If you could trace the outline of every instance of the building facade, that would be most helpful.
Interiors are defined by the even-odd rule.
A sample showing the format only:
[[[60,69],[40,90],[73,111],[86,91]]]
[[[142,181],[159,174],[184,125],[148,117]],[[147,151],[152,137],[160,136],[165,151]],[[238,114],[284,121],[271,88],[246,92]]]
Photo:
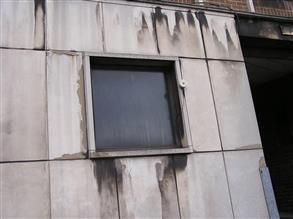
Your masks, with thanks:
[[[238,29],[234,11],[204,6],[190,1],[178,1],[171,3],[164,1],[86,0],[65,1],[52,0],[29,0],[25,1],[1,1],[1,87],[0,198],[0,218],[210,218],[214,217],[231,218],[266,218],[279,216],[265,159],[239,34],[248,36],[253,33],[248,28]],[[222,1],[245,12],[250,1]],[[259,1],[254,1],[254,11],[262,10]],[[243,24],[251,24],[244,19]]]

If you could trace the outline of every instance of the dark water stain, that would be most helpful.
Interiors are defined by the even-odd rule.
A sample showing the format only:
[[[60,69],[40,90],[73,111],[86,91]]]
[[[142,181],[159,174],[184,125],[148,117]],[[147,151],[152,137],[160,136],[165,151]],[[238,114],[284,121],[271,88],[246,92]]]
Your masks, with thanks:
[[[155,10],[154,17],[153,15],[154,20],[162,24],[163,23],[165,22],[167,25],[168,26],[169,26],[168,22],[168,18],[167,15],[163,14],[162,11],[161,7],[156,7]]]
[[[45,13],[45,0],[34,0],[34,4],[35,8],[34,7],[35,12],[35,16],[36,16],[37,10],[40,8],[42,11],[44,15]]]
[[[145,14],[143,12],[142,15],[142,29],[148,29],[148,26],[145,18]]]
[[[181,170],[179,171],[185,170],[186,166],[187,166],[188,156],[189,155],[175,155],[174,158],[174,168],[177,170]]]
[[[37,20],[39,19],[41,19],[43,27],[42,40],[42,45],[37,49],[45,49],[45,15],[46,11],[45,6],[45,0],[34,0],[34,11],[35,21],[34,36],[36,36],[38,31],[37,24],[38,23]],[[38,10],[41,10],[42,12],[42,17],[40,18],[37,15]]]
[[[112,195],[115,195],[116,179],[116,171],[113,159],[100,159],[102,160],[98,160],[94,161],[94,174],[97,181],[98,187],[98,192],[101,194],[104,189],[109,190]]]
[[[137,39],[139,43],[143,44],[148,38],[149,34],[150,34],[148,25],[146,21],[145,15],[143,12],[141,18],[142,19],[142,23],[141,28],[138,32],[137,35]]]
[[[203,28],[204,26],[207,30],[209,27],[208,23],[205,13],[202,11],[200,11],[196,13],[196,16],[200,23]]]
[[[182,12],[178,11],[176,11],[175,14],[175,21],[176,23],[175,28],[179,31],[177,32],[181,32],[181,22],[182,20],[185,24],[184,16]]]
[[[177,52],[182,52],[195,50],[199,47],[201,42],[199,40],[197,34],[196,22],[193,14],[190,9],[188,12],[174,11],[174,15],[168,17],[168,15],[163,13],[160,7],[157,7],[152,17],[153,21],[154,28],[155,28],[158,39],[158,47],[163,46],[168,50],[175,49],[180,51]],[[168,19],[175,19],[175,23],[173,27],[169,26]],[[162,45],[160,41],[164,42]]]
[[[236,56],[235,52],[237,52],[237,48],[234,43],[234,41],[233,41],[230,33],[226,25],[225,26],[225,32],[228,44],[228,50],[230,54],[234,56],[235,54]]]
[[[173,31],[173,36],[170,32],[169,26],[168,17],[167,15],[163,14],[160,7],[156,7],[155,10],[155,12],[152,17],[154,21],[153,22],[156,28],[158,28],[157,24],[162,27],[167,34],[167,38],[170,39],[168,40],[174,44],[176,44],[180,39],[180,35],[182,30],[181,25],[183,19],[183,23],[184,21],[184,14],[183,16],[182,12],[178,11],[175,12],[175,25]]]
[[[102,14],[100,8],[100,4],[101,3],[97,2],[96,9],[96,22],[98,34],[97,35],[98,37],[97,42],[99,42],[100,41],[99,36],[100,36],[100,32],[99,32],[101,29],[100,25],[101,25],[100,15]],[[105,38],[104,31],[102,31],[102,43],[103,51],[105,51]]]
[[[117,183],[119,187],[121,192],[123,192],[123,172],[125,171],[126,167],[124,164],[123,165],[119,159],[118,159],[116,160],[115,161],[116,175],[117,179]]]
[[[184,24],[185,23],[184,19],[184,15],[180,11],[176,11],[175,14],[175,24],[173,32],[173,35],[170,34],[172,41],[173,44],[176,44],[178,40],[179,41],[180,41],[180,37],[182,30],[181,26],[182,20]]]
[[[97,183],[99,196],[100,200],[100,208],[101,218],[112,218],[117,217],[119,213],[118,210],[118,199],[117,195],[116,178],[116,171],[114,161],[113,159],[102,159],[94,161],[94,175],[96,179]]]
[[[155,13],[152,13],[151,16],[153,28],[153,35],[155,40],[156,38],[156,45],[158,54],[160,54],[160,49],[158,39],[158,32],[156,23],[157,21],[161,24],[163,24],[164,19],[166,23],[168,26],[168,20],[166,15],[162,14],[161,9],[160,7],[156,7],[155,9]]]
[[[176,191],[175,180],[173,166],[172,160],[169,158],[166,160],[164,160],[155,164],[156,172],[156,176],[158,181],[161,198],[162,214],[162,218],[170,218],[170,216],[177,218],[177,214],[179,217],[178,201]]]
[[[187,13],[187,22],[189,26],[194,27],[195,27],[195,22],[192,12],[189,10]]]
[[[225,47],[219,39],[215,31],[213,29],[212,34],[212,36],[215,46],[219,47],[218,48],[219,53],[222,54],[226,54],[227,52],[227,51]]]
[[[116,175],[117,179],[117,188],[119,192],[119,197],[120,217],[123,218],[135,218],[135,216],[133,212],[134,210],[128,208],[128,203],[129,197],[125,196],[124,192],[127,193],[132,193],[133,190],[132,183],[131,175],[129,174],[127,175],[125,174],[126,166],[125,164],[122,164],[121,160],[118,159],[116,160],[115,161]],[[124,180],[126,181],[128,180],[130,183],[129,187],[129,191],[124,191],[123,186],[123,182]],[[124,179],[125,178],[123,177],[127,177],[130,179]]]

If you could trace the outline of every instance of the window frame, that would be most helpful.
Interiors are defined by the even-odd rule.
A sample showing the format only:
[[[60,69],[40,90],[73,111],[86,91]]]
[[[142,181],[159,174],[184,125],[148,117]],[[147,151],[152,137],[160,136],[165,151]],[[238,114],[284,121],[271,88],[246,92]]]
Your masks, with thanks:
[[[184,95],[184,86],[182,84],[183,80],[180,67],[179,58],[175,57],[152,56],[142,55],[133,55],[111,54],[83,53],[84,73],[85,92],[86,112],[87,134],[88,150],[88,154],[89,158],[117,157],[141,156],[156,155],[179,154],[192,153],[193,151],[192,143],[191,138],[191,133],[186,105],[186,101]],[[115,149],[108,150],[106,149],[96,150],[95,139],[94,119],[93,104],[93,99],[91,73],[91,67],[90,58],[93,57],[102,58],[106,58],[110,61],[116,59],[127,59],[128,61],[132,59],[146,64],[151,61],[173,62],[174,66],[174,72],[172,72],[176,81],[178,97],[178,104],[181,110],[181,113],[183,136],[180,142],[180,146],[172,148],[152,148],[141,149],[141,148],[136,149],[132,147],[120,149],[119,148]],[[174,109],[170,109],[170,113],[173,114]],[[174,138],[176,139],[179,136],[175,134]],[[174,115],[171,116],[173,121],[173,119]]]

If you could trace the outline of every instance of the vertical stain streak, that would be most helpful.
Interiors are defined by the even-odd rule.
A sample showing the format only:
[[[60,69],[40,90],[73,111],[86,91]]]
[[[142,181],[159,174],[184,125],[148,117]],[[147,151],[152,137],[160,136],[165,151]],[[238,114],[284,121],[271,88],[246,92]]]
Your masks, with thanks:
[[[160,192],[161,196],[162,216],[162,218],[170,218],[170,214],[171,215],[176,218],[180,215],[179,212],[179,208],[177,194],[171,194],[177,189],[173,187],[175,186],[176,188],[172,162],[170,158],[165,159],[167,160],[162,160],[162,161],[155,164],[156,171],[156,175],[158,182]],[[176,197],[176,201],[174,200],[174,196]]]
[[[113,218],[117,217],[118,214],[119,216],[119,212],[117,212],[118,208],[117,190],[116,185],[116,171],[114,161],[113,159],[102,159],[104,160],[100,160],[94,161],[94,175],[96,179],[97,183],[99,196],[100,200],[100,214],[101,218]]]
[[[175,14],[175,23],[176,23],[174,27],[173,34],[173,35],[170,34],[172,39],[172,43],[175,44],[179,41],[180,41],[180,37],[182,30],[181,26],[181,22],[185,23],[184,22],[184,17],[182,13],[183,12],[176,11]]]
[[[148,25],[146,21],[145,15],[143,12],[141,18],[142,19],[142,23],[141,28],[138,32],[137,34],[137,38],[138,42],[142,43],[143,44],[146,40],[150,40],[151,39],[147,39],[149,35],[149,29]]]
[[[228,50],[231,55],[232,52],[232,56],[236,51],[237,53],[237,47],[236,47],[229,31],[226,25],[225,26],[225,32],[228,45]]]
[[[121,160],[117,159],[116,161],[115,159],[116,176],[116,180],[118,196],[119,200],[118,199],[118,204],[120,209],[124,209],[119,211],[119,217],[124,218],[135,218],[134,214],[128,210],[127,199],[129,199],[125,196],[123,187],[125,186],[123,184],[129,180],[130,184],[131,182],[131,177],[129,173],[128,176],[129,179],[125,179],[124,179],[123,175],[125,174],[126,166],[125,164],[122,164]],[[132,184],[129,186],[131,191],[132,193]],[[128,191],[125,191],[125,193],[128,193]]]
[[[154,16],[153,12],[151,16],[152,20],[153,30],[153,35],[156,42],[156,46],[158,54],[160,54],[160,50],[159,46],[158,39],[157,29],[154,17]]]
[[[168,18],[167,15],[163,14],[161,10],[161,7],[156,7],[155,10],[154,17],[155,21],[157,21],[162,24],[163,23],[165,22],[168,28],[169,28]]]
[[[34,14],[35,20],[34,35],[34,39],[36,40],[38,33],[38,31],[40,31],[37,24],[38,24],[39,19],[41,19],[42,26],[43,29],[41,35],[42,33],[42,41],[40,45],[41,46],[37,46],[39,50],[40,49],[45,49],[45,0],[34,0]]]
[[[160,49],[158,39],[158,26],[164,25],[164,23],[166,24],[168,31],[169,35],[169,28],[168,17],[164,14],[162,12],[160,7],[156,7],[154,13],[152,13],[152,20],[154,31],[155,38],[156,40],[157,50],[160,55]]]
[[[97,31],[101,30],[102,34],[101,32],[102,38],[102,42],[103,46],[102,44],[103,51],[105,51],[105,40],[104,25],[103,16],[104,18],[103,13],[103,9],[102,5],[100,9],[100,4],[101,3],[97,2],[96,9],[96,19]],[[98,32],[97,35],[98,36],[100,36],[100,33]],[[97,42],[101,41],[100,40],[98,37]],[[102,23],[101,21],[100,19],[102,19]],[[101,28],[100,26],[101,24]]]
[[[200,11],[201,12],[196,13],[196,16],[200,23],[200,25],[206,29],[210,28],[209,27],[207,19],[204,12]]]
[[[194,28],[195,28],[195,22],[192,12],[189,10],[187,13],[187,21],[188,25]]]
[[[227,49],[225,47],[219,39],[215,31],[213,29],[212,31],[212,38],[215,44],[218,48],[218,50],[219,50],[221,54],[225,54],[227,53]]]

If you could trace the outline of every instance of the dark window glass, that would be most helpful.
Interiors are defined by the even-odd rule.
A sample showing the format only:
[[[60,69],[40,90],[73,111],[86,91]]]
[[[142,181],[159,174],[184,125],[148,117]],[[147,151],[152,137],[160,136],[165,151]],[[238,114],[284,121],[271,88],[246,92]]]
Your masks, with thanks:
[[[139,149],[153,147],[172,147],[176,145],[173,133],[171,112],[170,111],[166,75],[165,71],[156,70],[152,69],[148,70],[136,68],[129,69],[124,67],[119,70],[119,67],[114,69],[104,68],[92,68],[91,72],[92,82],[94,117],[96,149],[112,149],[135,148]]]

